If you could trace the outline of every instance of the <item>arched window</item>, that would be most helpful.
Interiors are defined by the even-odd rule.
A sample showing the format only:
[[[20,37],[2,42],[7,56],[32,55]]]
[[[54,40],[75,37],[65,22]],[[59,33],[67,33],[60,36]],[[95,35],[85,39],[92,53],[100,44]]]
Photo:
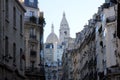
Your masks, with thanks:
[[[67,35],[67,31],[64,31],[64,34]]]

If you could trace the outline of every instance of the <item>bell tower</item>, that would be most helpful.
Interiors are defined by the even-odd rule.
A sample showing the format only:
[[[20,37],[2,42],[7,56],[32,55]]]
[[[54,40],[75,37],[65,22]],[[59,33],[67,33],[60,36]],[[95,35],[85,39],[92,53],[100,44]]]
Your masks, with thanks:
[[[66,39],[68,39],[70,36],[70,29],[67,21],[66,18],[65,12],[64,11],[63,15],[60,25],[59,35],[60,43],[63,44],[65,43]]]

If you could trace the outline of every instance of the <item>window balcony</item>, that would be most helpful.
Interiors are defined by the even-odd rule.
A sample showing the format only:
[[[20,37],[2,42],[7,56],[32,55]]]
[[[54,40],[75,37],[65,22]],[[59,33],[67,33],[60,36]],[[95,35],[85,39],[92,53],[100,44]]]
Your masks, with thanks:
[[[37,17],[33,16],[25,16],[24,21],[27,22],[33,23],[36,24],[38,23],[38,21]]]
[[[36,61],[37,52],[33,50],[31,50],[30,53],[30,60],[34,62],[35,61]]]
[[[44,27],[46,23],[44,17],[40,17],[30,16],[25,16],[24,21],[26,22],[35,23],[33,24],[38,24]]]
[[[35,16],[31,16],[29,19],[30,22],[37,23],[37,18]]]
[[[35,35],[30,35],[30,39],[35,39],[36,41],[37,37],[36,35]]]
[[[33,50],[30,51],[30,56],[32,57],[36,57],[37,56],[37,52]]]
[[[40,75],[41,73],[40,72],[40,68],[32,67],[27,67],[25,70],[25,74],[29,75],[27,74],[32,75]]]
[[[29,42],[38,43],[37,36],[35,35],[30,35],[29,38]]]

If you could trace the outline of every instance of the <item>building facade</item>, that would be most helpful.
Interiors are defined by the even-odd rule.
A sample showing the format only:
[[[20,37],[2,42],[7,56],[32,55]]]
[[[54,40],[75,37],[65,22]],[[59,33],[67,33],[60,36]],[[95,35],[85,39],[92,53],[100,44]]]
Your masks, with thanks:
[[[67,67],[69,66],[68,55],[69,54],[71,54],[71,61],[73,72],[72,80],[120,80],[120,72],[119,67],[120,62],[119,51],[119,30],[119,17],[120,3],[115,0],[106,0],[105,3],[98,8],[98,12],[94,15],[93,14],[93,18],[89,20],[88,25],[85,25],[83,30],[77,34],[74,44],[74,48],[70,51],[67,51],[67,48],[64,52],[65,54],[63,55],[63,67],[65,75],[63,75],[64,79],[62,80],[69,80],[69,78],[70,74],[67,72],[70,72],[70,70],[64,67],[68,66]],[[66,54],[67,57],[64,57],[65,55]]]
[[[57,46],[58,42],[58,38],[56,34],[54,32],[54,25],[52,24],[51,28],[51,32],[48,36],[46,40],[46,43],[44,45],[44,49],[45,55],[44,53],[45,63],[48,62],[52,63],[53,62],[57,61],[56,56]]]
[[[62,80],[73,80],[73,73],[74,75],[73,70],[73,64],[74,66],[73,59],[73,55],[72,55],[74,47],[74,43],[75,39],[71,38],[70,38],[68,42],[68,45],[62,56],[62,74],[63,72],[62,76]]]
[[[24,72],[25,61],[24,56],[24,26],[23,22],[24,20],[24,16],[25,10],[23,6],[22,6],[18,0],[3,0],[5,1],[0,1],[0,80],[23,80],[25,79]]]
[[[25,66],[25,71],[26,79],[29,80],[37,80],[42,79],[40,80],[45,80],[44,75],[44,71],[43,56],[42,58],[43,52],[43,35],[45,23],[43,13],[42,11],[41,13],[38,7],[38,0],[24,0],[23,4],[26,10],[25,16],[24,19],[25,23],[24,24],[24,31],[25,31],[24,33],[25,37],[24,35],[25,39],[25,61],[26,59]]]
[[[59,38],[60,44],[64,44],[68,42],[67,41],[70,36],[70,30],[69,25],[66,18],[65,12],[64,11],[63,15],[60,25],[59,34]]]
[[[46,75],[46,80],[61,80],[62,76],[62,58],[63,52],[66,47],[68,44],[68,40],[71,39],[70,36],[70,31],[68,23],[66,19],[65,13],[63,13],[62,19],[60,24],[59,35],[59,39],[57,36],[54,32],[54,27],[52,23],[51,32],[48,36],[45,44],[44,45],[44,51],[45,55],[44,53],[45,61],[45,63],[46,67],[45,65]],[[53,73],[54,75],[54,76],[52,75]],[[55,64],[57,65],[54,65]]]
[[[56,57],[57,53],[56,55],[57,49],[58,37],[57,36],[54,32],[54,25],[52,24],[51,28],[51,32],[48,36],[46,40],[46,43],[44,45],[44,51],[45,55],[44,53],[44,58],[45,64],[44,62],[45,66],[45,72],[46,80],[58,80],[58,61],[57,63]]]
[[[118,55],[119,55],[119,42],[118,44],[119,39],[118,26],[119,22],[118,22],[117,18],[119,18],[118,13],[118,3],[117,5],[115,1],[111,1],[107,2],[102,5],[102,10],[100,7],[99,11],[100,10],[99,14],[102,15],[101,20],[101,22],[98,22],[96,27],[96,31],[98,31],[98,33],[96,33],[96,35],[98,38],[98,39],[96,38],[97,42],[96,46],[99,47],[96,51],[97,58],[97,62],[98,76],[98,80],[104,79],[119,80],[120,78],[119,79],[120,75],[120,72],[118,68],[119,68],[119,61],[120,59]]]

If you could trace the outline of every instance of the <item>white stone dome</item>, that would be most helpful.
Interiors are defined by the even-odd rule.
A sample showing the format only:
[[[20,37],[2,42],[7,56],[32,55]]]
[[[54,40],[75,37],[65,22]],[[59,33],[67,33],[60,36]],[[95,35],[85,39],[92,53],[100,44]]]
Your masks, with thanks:
[[[56,34],[54,32],[54,27],[52,23],[52,28],[51,32],[48,36],[46,40],[46,43],[53,43],[58,42],[58,38]]]
[[[53,43],[58,42],[58,38],[56,34],[54,33],[50,33],[47,38],[46,43]]]

